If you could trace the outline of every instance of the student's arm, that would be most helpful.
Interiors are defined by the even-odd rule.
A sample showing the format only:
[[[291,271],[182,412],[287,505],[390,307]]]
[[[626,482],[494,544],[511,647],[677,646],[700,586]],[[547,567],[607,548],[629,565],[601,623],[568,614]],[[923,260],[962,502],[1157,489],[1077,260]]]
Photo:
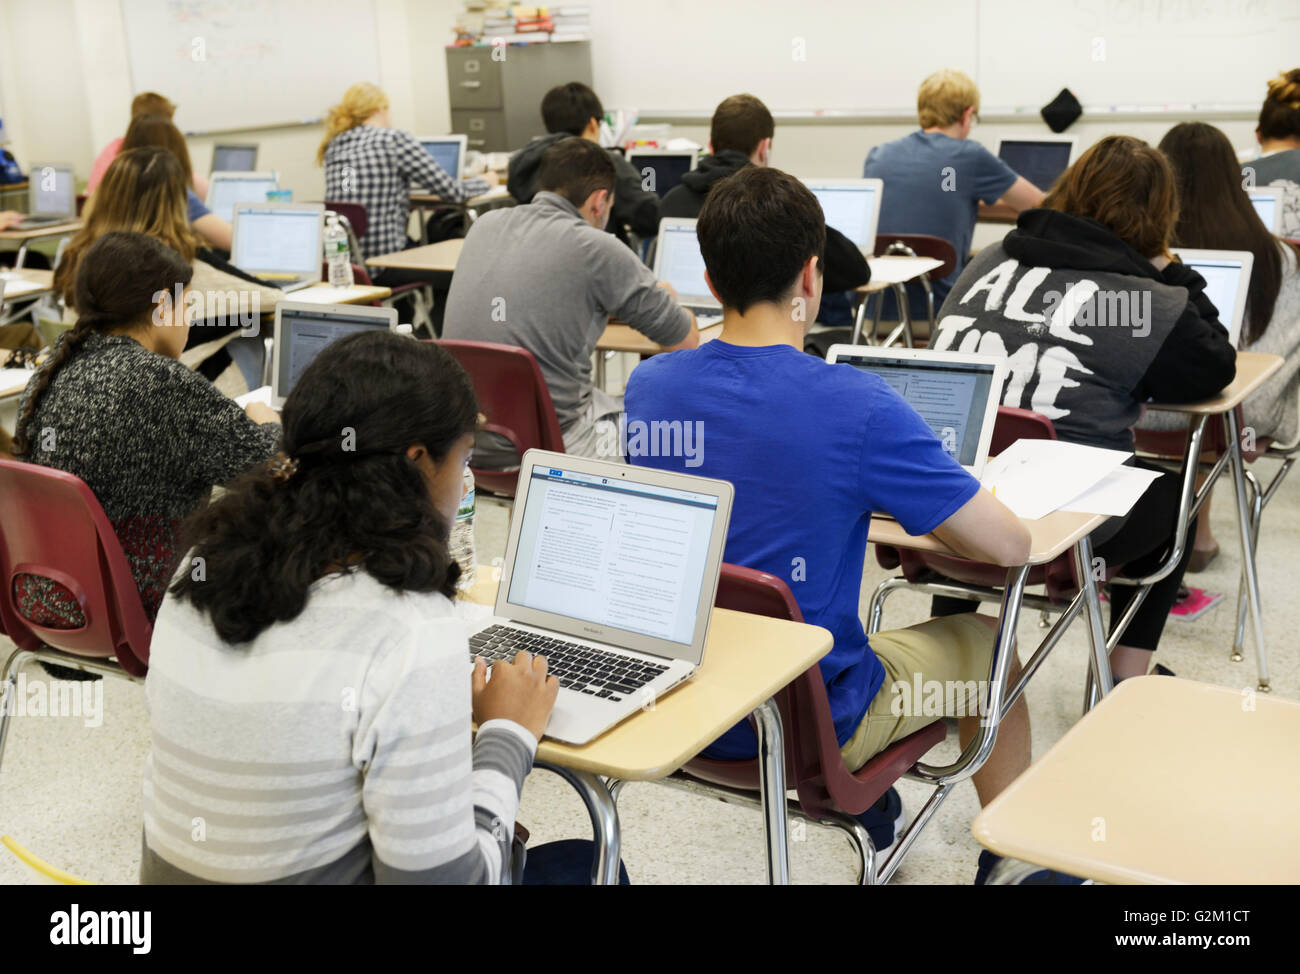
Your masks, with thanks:
[[[193,175],[192,184],[195,192],[200,199],[206,199],[209,189],[209,183],[207,179],[196,172]]]
[[[998,157],[977,143],[969,143],[969,149],[959,162],[956,174],[959,189],[963,178],[967,178],[970,190],[980,203],[979,218],[1013,220],[1021,210],[1040,205],[1044,197],[1043,192],[1016,172]]]
[[[630,229],[641,238],[652,238],[657,232],[660,216],[660,198],[657,193],[645,189],[642,184],[642,176],[622,154],[613,150],[608,150],[615,164],[616,174],[615,198],[611,219]]]
[[[866,259],[856,245],[840,232],[829,226],[826,229],[826,245],[823,272],[823,289],[825,293],[835,293],[854,289],[869,282],[870,278],[870,269]]]
[[[0,211],[0,231],[7,230],[19,224],[23,218],[23,214],[13,211]]]
[[[698,332],[693,313],[679,305],[673,290],[656,281],[651,270],[642,263],[631,250],[607,233],[599,232],[599,236],[591,235],[593,264],[588,272],[598,303],[610,314],[640,332],[666,349],[690,348],[698,345]]]
[[[229,252],[233,244],[233,229],[231,225],[221,218],[210,212],[192,221],[191,225],[197,234],[205,241],[214,248]]]
[[[208,380],[176,363],[175,375],[168,392],[169,402],[157,404],[158,439],[171,438],[193,448],[183,461],[187,469],[177,472],[200,488],[224,485],[257,464],[267,461],[274,454],[281,432],[279,423],[256,423],[240,406],[221,392]]]
[[[958,510],[932,531],[935,536],[959,555],[978,561],[1009,567],[1023,565],[1029,556],[1031,540],[1030,533],[1021,520],[987,490],[981,488]]]
[[[1225,328],[1219,323],[1217,311],[1204,293],[1205,281],[1196,271],[1178,262],[1172,262],[1160,270],[1160,277],[1166,283],[1188,290],[1189,301],[1134,391],[1134,396],[1140,401],[1152,400],[1168,403],[1194,402],[1214,396],[1235,377],[1235,350],[1230,342]]]
[[[1045,193],[1022,176],[1017,176],[1015,181],[997,201],[995,206],[1008,208],[1018,214],[1024,210],[1040,206],[1045,198]]]
[[[460,180],[454,179],[438,164],[411,134],[398,130],[393,130],[392,152],[394,161],[400,175],[413,185],[426,187],[443,199],[452,202],[463,202],[487,192],[492,187],[487,180],[480,178]]]

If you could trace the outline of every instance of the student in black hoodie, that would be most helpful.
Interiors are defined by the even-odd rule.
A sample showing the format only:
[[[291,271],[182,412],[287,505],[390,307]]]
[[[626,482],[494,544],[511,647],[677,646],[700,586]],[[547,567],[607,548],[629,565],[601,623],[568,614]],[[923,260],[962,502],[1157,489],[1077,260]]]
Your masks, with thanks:
[[[509,159],[507,186],[510,195],[522,204],[530,203],[536,191],[536,180],[543,151],[563,138],[579,137],[598,144],[603,107],[594,90],[579,81],[551,88],[542,99],[541,112],[548,135],[536,137]],[[625,227],[641,238],[651,238],[657,233],[661,204],[657,194],[644,188],[641,176],[620,152],[608,150],[617,170],[613,207],[607,230],[627,243]]]
[[[1177,187],[1171,166],[1162,153],[1138,139],[1113,135],[1092,146],[1061,178],[1040,207],[1022,212],[1017,227],[999,244],[983,249],[960,276],[941,309],[932,347],[1001,355],[1010,363],[1002,405],[1032,409],[1052,419],[1061,440],[1132,452],[1132,428],[1147,400],[1178,403],[1202,400],[1220,391],[1235,376],[1235,354],[1199,274],[1172,259],[1168,246],[1178,217]],[[1133,578],[1153,572],[1172,546],[1182,478],[1166,473],[1154,481],[1126,518],[1107,521],[1093,536],[1096,555]],[[1193,548],[1194,524],[1178,567],[1151,590],[1110,658],[1117,679],[1146,673]],[[1112,629],[1132,599],[1133,587],[1113,584],[1110,591]],[[936,599],[935,615],[971,609],[963,600]]]
[[[681,183],[665,194],[660,211],[661,218],[696,218],[709,191],[720,180],[750,165],[768,166],[774,133],[774,118],[762,101],[749,93],[729,96],[717,106],[711,121],[710,154],[701,158],[696,168],[683,176]],[[822,308],[819,320],[826,324],[851,325],[850,301],[843,293],[869,282],[869,265],[859,249],[844,234],[827,226]]]

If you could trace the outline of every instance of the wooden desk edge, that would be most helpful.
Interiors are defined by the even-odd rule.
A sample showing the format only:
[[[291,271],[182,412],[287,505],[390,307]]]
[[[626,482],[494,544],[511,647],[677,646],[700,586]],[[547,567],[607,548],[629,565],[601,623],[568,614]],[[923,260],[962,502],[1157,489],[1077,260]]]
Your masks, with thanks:
[[[1269,353],[1239,352],[1237,356],[1237,377],[1216,396],[1196,403],[1181,404],[1145,403],[1148,410],[1182,413],[1190,415],[1220,415],[1237,407],[1284,365],[1284,358]],[[1241,375],[1243,364],[1251,369],[1251,373],[1244,381]]]
[[[1109,519],[1108,515],[1056,511],[1037,521],[1021,519],[1033,536],[1036,526],[1049,519],[1078,519],[1065,534],[1052,539],[1052,543],[1038,550],[1032,550],[1026,564],[1034,566],[1048,563],[1072,547],[1081,539]],[[868,541],[874,544],[880,544],[954,557],[964,557],[951,550],[933,535],[915,536],[908,535],[896,521],[873,517],[869,531]],[[877,532],[877,526],[885,530]]]

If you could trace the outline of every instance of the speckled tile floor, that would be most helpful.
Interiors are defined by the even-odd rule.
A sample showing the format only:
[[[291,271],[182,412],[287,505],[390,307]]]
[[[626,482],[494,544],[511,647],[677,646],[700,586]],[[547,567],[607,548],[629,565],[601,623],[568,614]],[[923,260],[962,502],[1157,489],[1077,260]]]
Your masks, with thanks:
[[[0,771],[0,829],[48,861],[79,876],[103,882],[133,883],[138,870],[141,820],[140,776],[148,745],[147,718],[141,686],[112,679],[105,682],[103,726],[87,728],[81,718],[16,718]],[[620,799],[624,860],[634,883],[762,883],[764,879],[760,813],[651,784],[632,784]],[[1229,489],[1215,491],[1212,518],[1223,552],[1207,572],[1192,577],[1193,584],[1228,596],[1197,622],[1170,621],[1157,658],[1181,676],[1233,687],[1254,686],[1254,661],[1233,664],[1227,659],[1239,565]],[[1300,534],[1300,475],[1289,479],[1266,513],[1259,557],[1274,694],[1300,699],[1300,661],[1295,634],[1300,627],[1300,611],[1291,588]],[[969,884],[979,849],[968,829],[978,807],[972,785],[959,785],[924,833],[893,881],[906,884]],[[1080,715],[1087,648],[1085,630],[1076,622],[1028,688],[1035,757],[1051,746]],[[526,782],[520,818],[537,842],[590,834],[585,810],[568,785],[540,770]],[[851,883],[856,869],[848,843],[836,831],[809,827],[792,831],[791,873],[797,883]],[[476,526],[481,563],[503,554],[509,509],[501,502],[481,501]],[[886,627],[910,624],[926,617],[927,599],[905,592],[891,598],[885,616]],[[35,874],[0,848],[0,883],[32,883]],[[1025,613],[1018,628],[1023,659],[1041,637],[1037,614]],[[908,815],[919,809],[929,789],[906,780],[899,785]],[[869,556],[861,604],[864,614],[874,586],[885,576]],[[955,733],[950,735],[943,752],[956,756]]]

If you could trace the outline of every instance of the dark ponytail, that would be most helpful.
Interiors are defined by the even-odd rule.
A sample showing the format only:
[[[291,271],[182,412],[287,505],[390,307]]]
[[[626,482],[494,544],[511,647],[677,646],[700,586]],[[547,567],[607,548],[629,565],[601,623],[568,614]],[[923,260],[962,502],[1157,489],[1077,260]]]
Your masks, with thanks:
[[[208,615],[219,637],[228,644],[247,643],[276,622],[294,620],[305,607],[311,585],[331,571],[362,570],[396,591],[453,593],[460,571],[448,548],[450,527],[434,507],[424,478],[405,450],[421,444],[436,461],[445,458],[457,439],[475,429],[479,408],[468,375],[442,347],[386,332],[369,332],[340,339],[323,350],[298,380],[283,410],[282,456],[232,481],[223,496],[189,518],[182,531],[191,556],[170,591]]]
[[[127,329],[147,323],[158,302],[159,291],[173,297],[177,285],[187,287],[193,276],[192,266],[177,253],[151,237],[139,233],[109,232],[89,246],[80,260],[75,281],[75,295],[72,304],[79,314],[74,328],[61,336],[48,360],[38,370],[25,394],[13,443],[13,456],[29,460],[33,444],[33,432],[30,427],[40,401],[58,370],[70,360],[89,335]]]

